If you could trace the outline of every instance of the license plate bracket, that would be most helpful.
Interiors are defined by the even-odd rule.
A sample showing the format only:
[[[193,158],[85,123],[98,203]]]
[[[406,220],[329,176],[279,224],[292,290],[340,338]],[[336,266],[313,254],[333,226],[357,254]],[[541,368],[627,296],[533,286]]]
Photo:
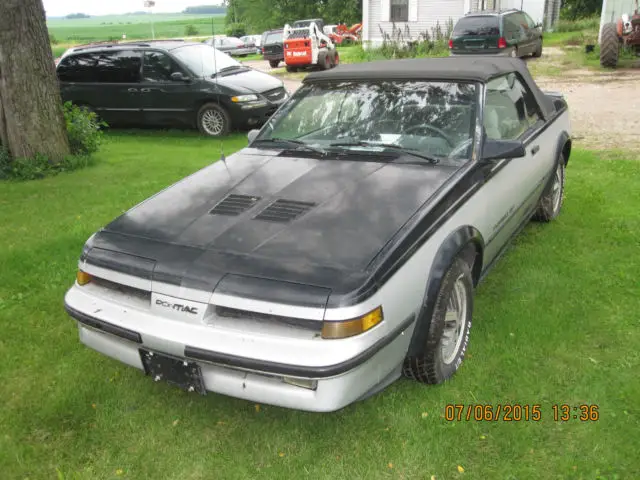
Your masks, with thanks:
[[[201,370],[199,365],[184,359],[144,349],[138,349],[144,369],[146,375],[150,376],[156,381],[164,381],[185,391],[190,392],[196,392],[202,395],[206,395],[206,391],[203,380]]]

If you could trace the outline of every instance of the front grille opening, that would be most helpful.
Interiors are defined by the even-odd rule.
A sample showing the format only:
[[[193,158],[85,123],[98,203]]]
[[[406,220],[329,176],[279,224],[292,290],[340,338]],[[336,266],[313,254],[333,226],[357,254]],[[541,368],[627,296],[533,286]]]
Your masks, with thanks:
[[[128,295],[144,301],[150,301],[151,296],[151,292],[125,285],[117,283],[98,277],[91,275],[91,283],[102,288],[124,295]]]
[[[263,210],[254,218],[260,220],[283,223],[289,222],[303,215],[316,205],[315,203],[281,199],[278,199]]]
[[[235,194],[230,194],[218,203],[209,213],[213,215],[217,215],[236,216],[252,208],[261,198],[256,196],[251,196]]]
[[[321,332],[322,328],[322,322],[312,320],[289,317],[260,313],[220,306],[215,306],[215,313],[217,317],[244,319],[259,321],[263,323],[270,323],[276,325],[285,325],[315,332]]]

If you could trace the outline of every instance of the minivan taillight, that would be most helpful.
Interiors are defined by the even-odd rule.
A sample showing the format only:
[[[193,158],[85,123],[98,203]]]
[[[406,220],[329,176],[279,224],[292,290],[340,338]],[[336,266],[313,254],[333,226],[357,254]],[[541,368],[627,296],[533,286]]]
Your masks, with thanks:
[[[504,37],[500,37],[498,41],[498,48],[502,49],[507,47],[507,43]]]
[[[452,39],[449,39],[448,45],[450,50],[451,49],[453,48],[453,43]]]

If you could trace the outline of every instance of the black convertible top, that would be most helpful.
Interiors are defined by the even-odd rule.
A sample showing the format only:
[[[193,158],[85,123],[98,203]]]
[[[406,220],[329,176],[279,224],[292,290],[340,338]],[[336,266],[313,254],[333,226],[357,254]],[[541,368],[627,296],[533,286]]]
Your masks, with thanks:
[[[525,62],[519,58],[484,56],[472,57],[468,56],[453,57],[388,60],[351,64],[342,64],[331,70],[310,73],[302,83],[311,83],[336,80],[342,81],[361,80],[375,81],[380,80],[401,80],[468,81],[485,83],[494,78],[514,72],[520,75],[534,94],[543,112],[545,118],[549,117],[555,109],[552,100],[543,93],[536,84],[531,75]]]

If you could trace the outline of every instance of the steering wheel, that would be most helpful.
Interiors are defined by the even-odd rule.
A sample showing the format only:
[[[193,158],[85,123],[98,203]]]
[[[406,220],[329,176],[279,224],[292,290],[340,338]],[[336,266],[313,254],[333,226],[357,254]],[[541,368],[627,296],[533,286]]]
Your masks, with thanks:
[[[403,132],[405,134],[409,134],[415,131],[427,130],[436,134],[447,142],[448,146],[452,148],[454,147],[454,142],[445,132],[438,128],[428,124],[420,124],[422,125],[417,125],[410,127]]]

